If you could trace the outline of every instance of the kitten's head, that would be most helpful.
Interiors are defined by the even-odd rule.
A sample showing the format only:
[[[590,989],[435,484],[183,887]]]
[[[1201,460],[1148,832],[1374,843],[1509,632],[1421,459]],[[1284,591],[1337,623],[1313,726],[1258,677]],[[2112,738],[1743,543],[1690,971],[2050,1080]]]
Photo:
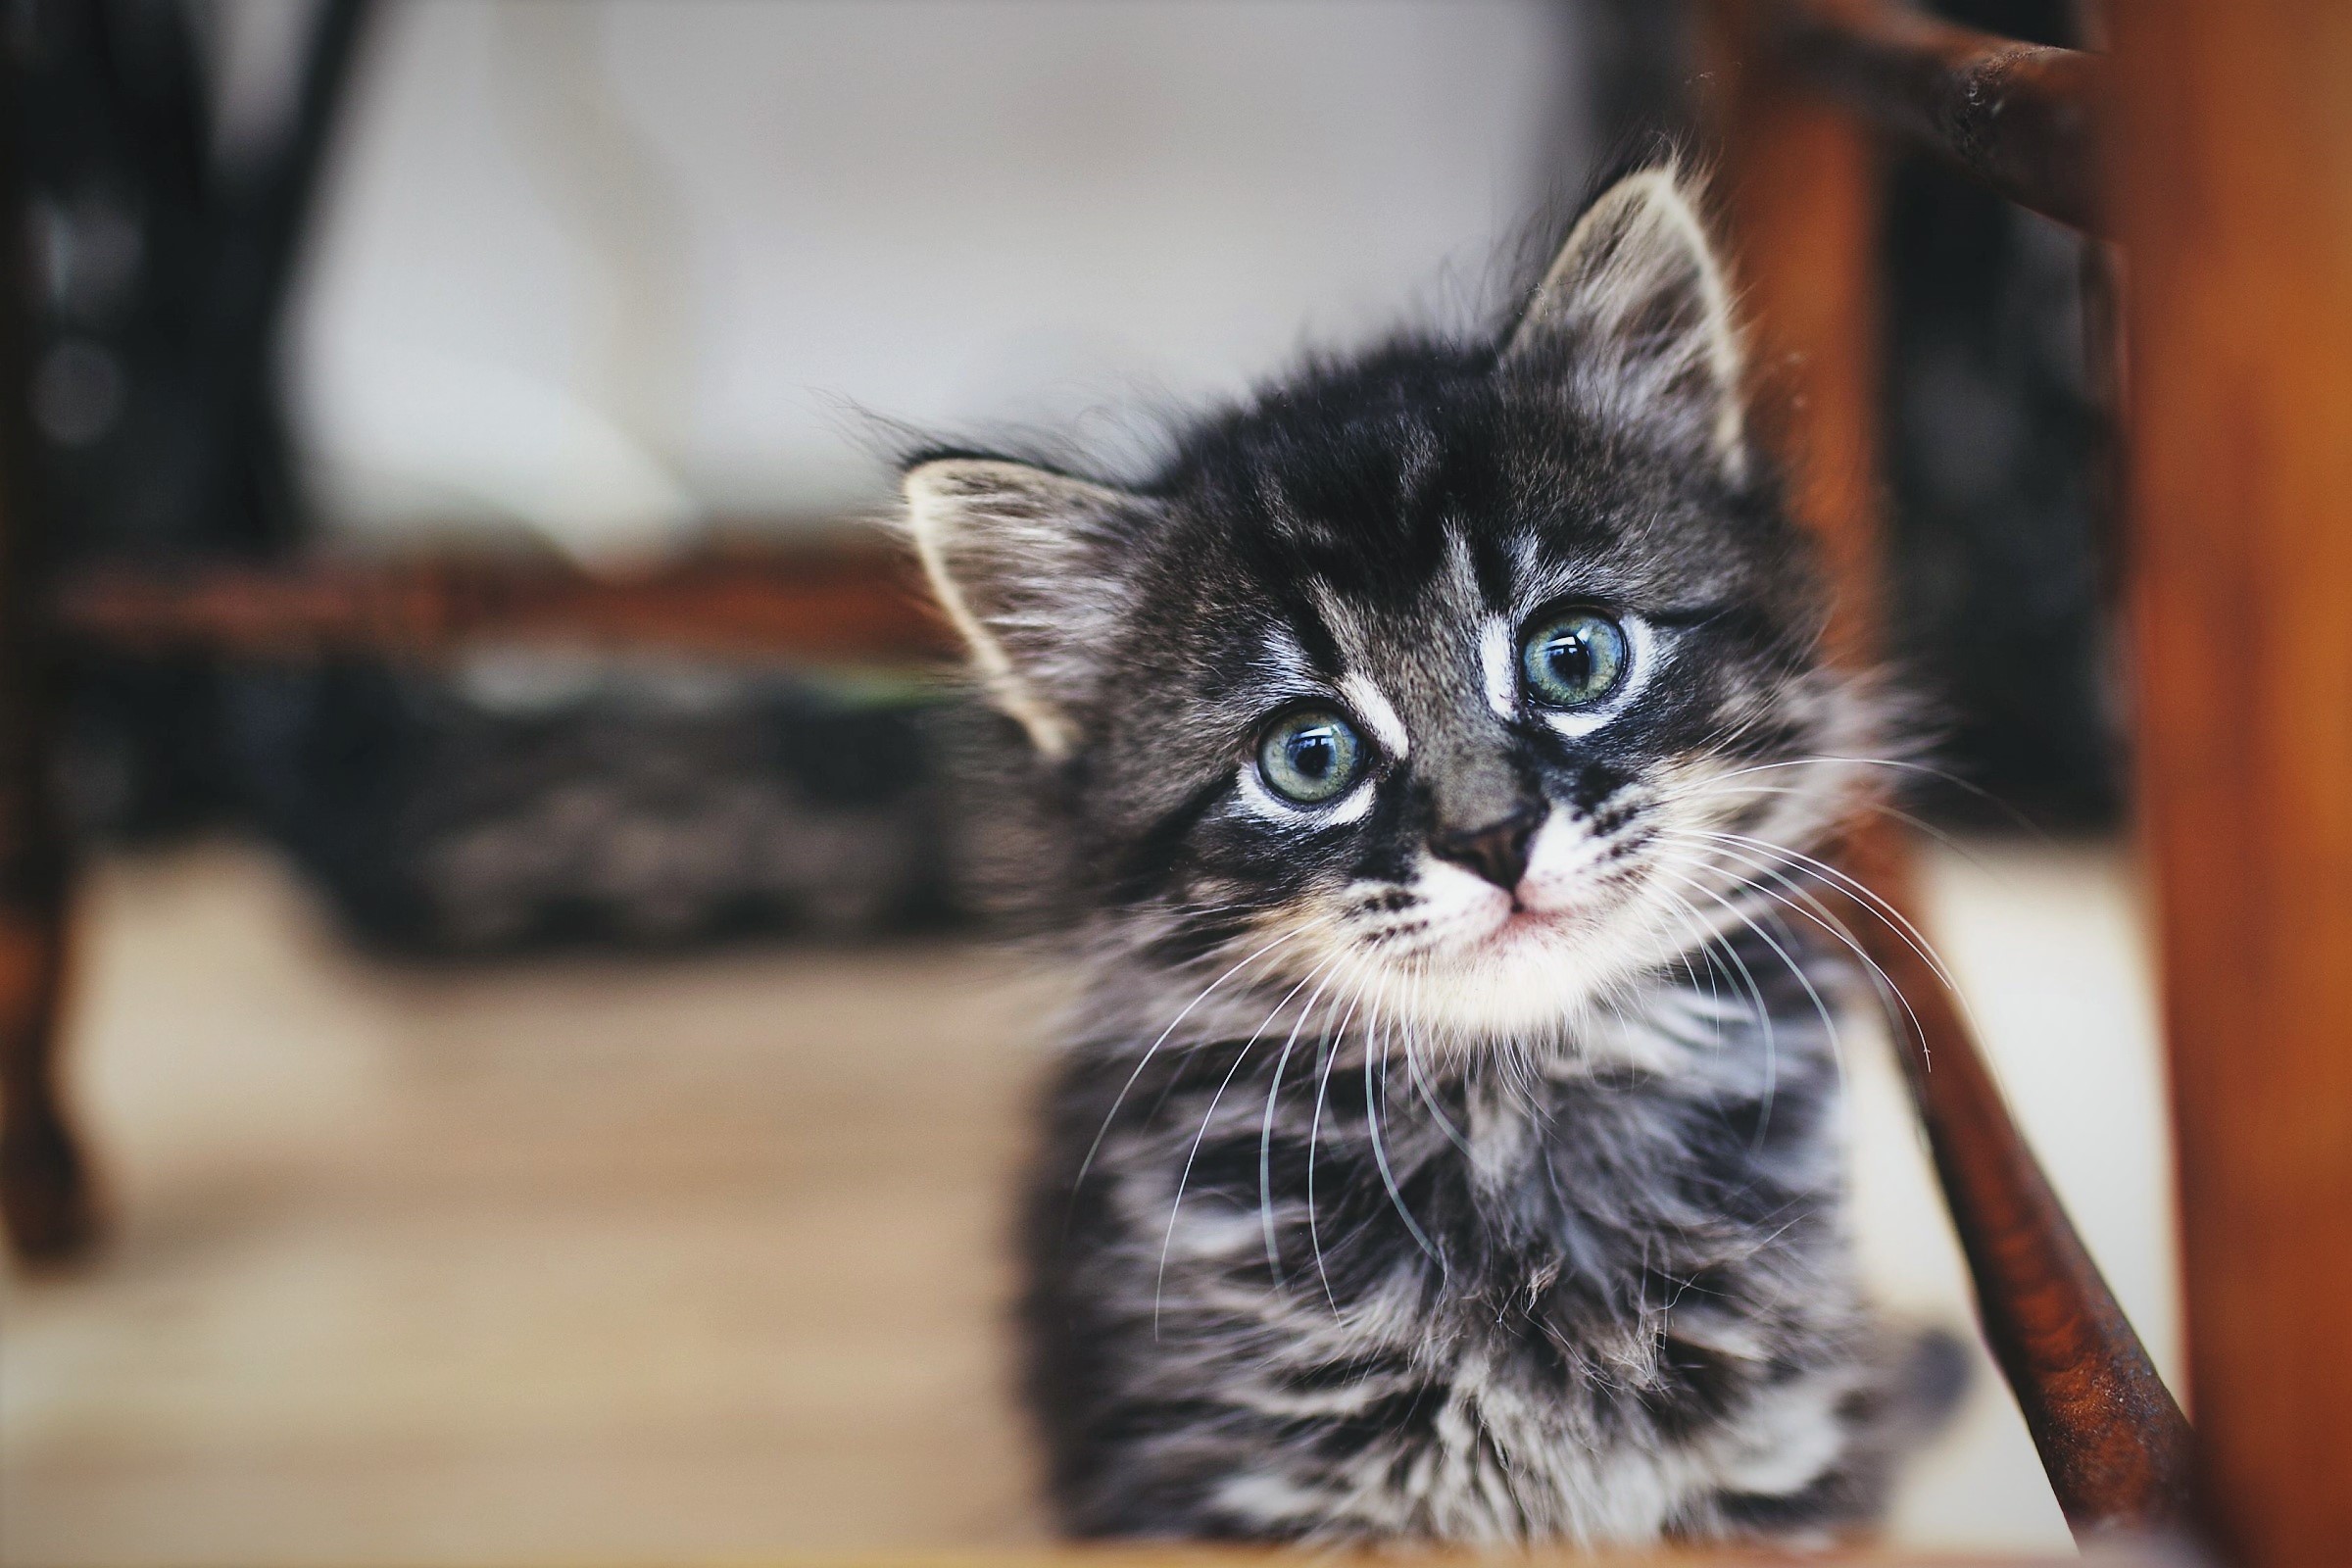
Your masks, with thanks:
[[[1494,343],[1401,346],[1310,371],[1192,431],[1153,481],[1129,490],[982,455],[929,457],[904,475],[910,525],[933,583],[994,700],[1034,741],[1102,930],[1175,961],[1250,959],[1254,977],[1284,985],[1331,974],[1439,1037],[1472,1041],[1554,1027],[1615,984],[1672,959],[1729,923],[1728,887],[1784,869],[1846,810],[1871,713],[1854,687],[1816,662],[1825,608],[1799,536],[1745,445],[1729,292],[1687,193],[1667,172],[1623,180],[1588,210],[1522,316]]]

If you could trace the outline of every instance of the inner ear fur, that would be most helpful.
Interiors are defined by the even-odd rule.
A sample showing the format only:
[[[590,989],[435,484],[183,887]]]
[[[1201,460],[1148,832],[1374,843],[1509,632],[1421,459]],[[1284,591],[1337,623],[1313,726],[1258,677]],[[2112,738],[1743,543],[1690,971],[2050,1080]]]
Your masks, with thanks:
[[[1127,597],[1114,566],[1117,545],[1149,518],[1153,504],[1123,491],[1008,459],[954,457],[918,462],[901,476],[906,519],[933,593],[969,649],[971,663],[993,704],[1023,725],[1039,752],[1052,760],[1069,756],[1078,738],[1072,710],[1083,703],[1100,651],[1118,624]]]
[[[1606,190],[1580,219],[1505,341],[1501,363],[1510,368],[1563,355],[1581,363],[1599,389],[1687,424],[1734,476],[1745,471],[1742,391],[1742,354],[1726,271],[1710,243],[1692,184],[1671,166],[1632,173]]]

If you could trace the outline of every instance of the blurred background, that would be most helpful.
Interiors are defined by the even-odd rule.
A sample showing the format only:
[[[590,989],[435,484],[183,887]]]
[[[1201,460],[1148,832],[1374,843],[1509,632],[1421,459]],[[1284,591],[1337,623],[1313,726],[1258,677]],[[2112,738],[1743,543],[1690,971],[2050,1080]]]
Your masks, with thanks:
[[[77,651],[62,714],[58,785],[77,861],[66,1068],[113,1226],[94,1257],[0,1284],[0,1561],[615,1560],[811,1547],[974,1547],[1041,1539],[1003,1352],[1004,1217],[1056,976],[1003,950],[950,758],[960,700],[917,664],[628,653],[533,636],[418,658],[307,647],[288,657]],[[60,565],[184,575],[229,565],[478,556],[596,577],[866,537],[905,437],[1053,436],[1114,472],[1148,463],[1172,412],[1238,391],[1300,353],[1399,325],[1486,322],[1596,174],[1691,130],[1698,65],[1680,6],[1611,0],[5,0],[30,484]],[[2028,1131],[2160,1363],[2177,1356],[2167,1163],[2135,873],[2125,846],[2102,539],[2107,416],[2087,357],[2082,241],[1927,166],[1889,168],[1884,417],[1895,652],[1945,729],[1944,768],[1908,802],[1935,833],[1930,908]],[[1853,1043],[1863,1243],[1881,1296],[1911,1318],[1966,1323],[1965,1282],[1884,1050]],[[1915,1544],[2064,1549],[2068,1535],[1988,1361],[1960,1424],[1906,1486],[1895,1534]],[[1976,0],[1954,19],[2041,42],[2077,42],[2064,0]]]

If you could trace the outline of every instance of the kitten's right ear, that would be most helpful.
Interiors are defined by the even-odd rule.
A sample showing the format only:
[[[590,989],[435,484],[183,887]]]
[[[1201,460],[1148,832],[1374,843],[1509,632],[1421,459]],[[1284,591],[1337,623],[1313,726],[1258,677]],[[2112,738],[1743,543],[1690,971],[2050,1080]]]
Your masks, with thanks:
[[[1024,726],[1041,754],[1055,760],[1068,756],[1078,738],[1072,710],[1084,703],[1100,650],[1118,629],[1128,593],[1115,567],[1121,547],[1157,510],[1145,498],[1019,463],[985,458],[944,458],[915,464],[902,477],[907,523],[938,602],[969,646],[972,663],[996,706]]]

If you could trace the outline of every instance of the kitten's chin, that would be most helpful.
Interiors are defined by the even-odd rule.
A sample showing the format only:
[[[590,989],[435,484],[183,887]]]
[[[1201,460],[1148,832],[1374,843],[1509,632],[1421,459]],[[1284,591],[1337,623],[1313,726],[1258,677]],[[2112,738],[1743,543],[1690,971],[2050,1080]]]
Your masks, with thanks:
[[[1490,1045],[1520,1045],[1576,1034],[1576,1025],[1629,979],[1655,964],[1657,956],[1611,932],[1611,924],[1585,908],[1544,909],[1515,907],[1480,934],[1462,936],[1414,956],[1395,991],[1405,1018],[1431,1041],[1469,1051]]]

